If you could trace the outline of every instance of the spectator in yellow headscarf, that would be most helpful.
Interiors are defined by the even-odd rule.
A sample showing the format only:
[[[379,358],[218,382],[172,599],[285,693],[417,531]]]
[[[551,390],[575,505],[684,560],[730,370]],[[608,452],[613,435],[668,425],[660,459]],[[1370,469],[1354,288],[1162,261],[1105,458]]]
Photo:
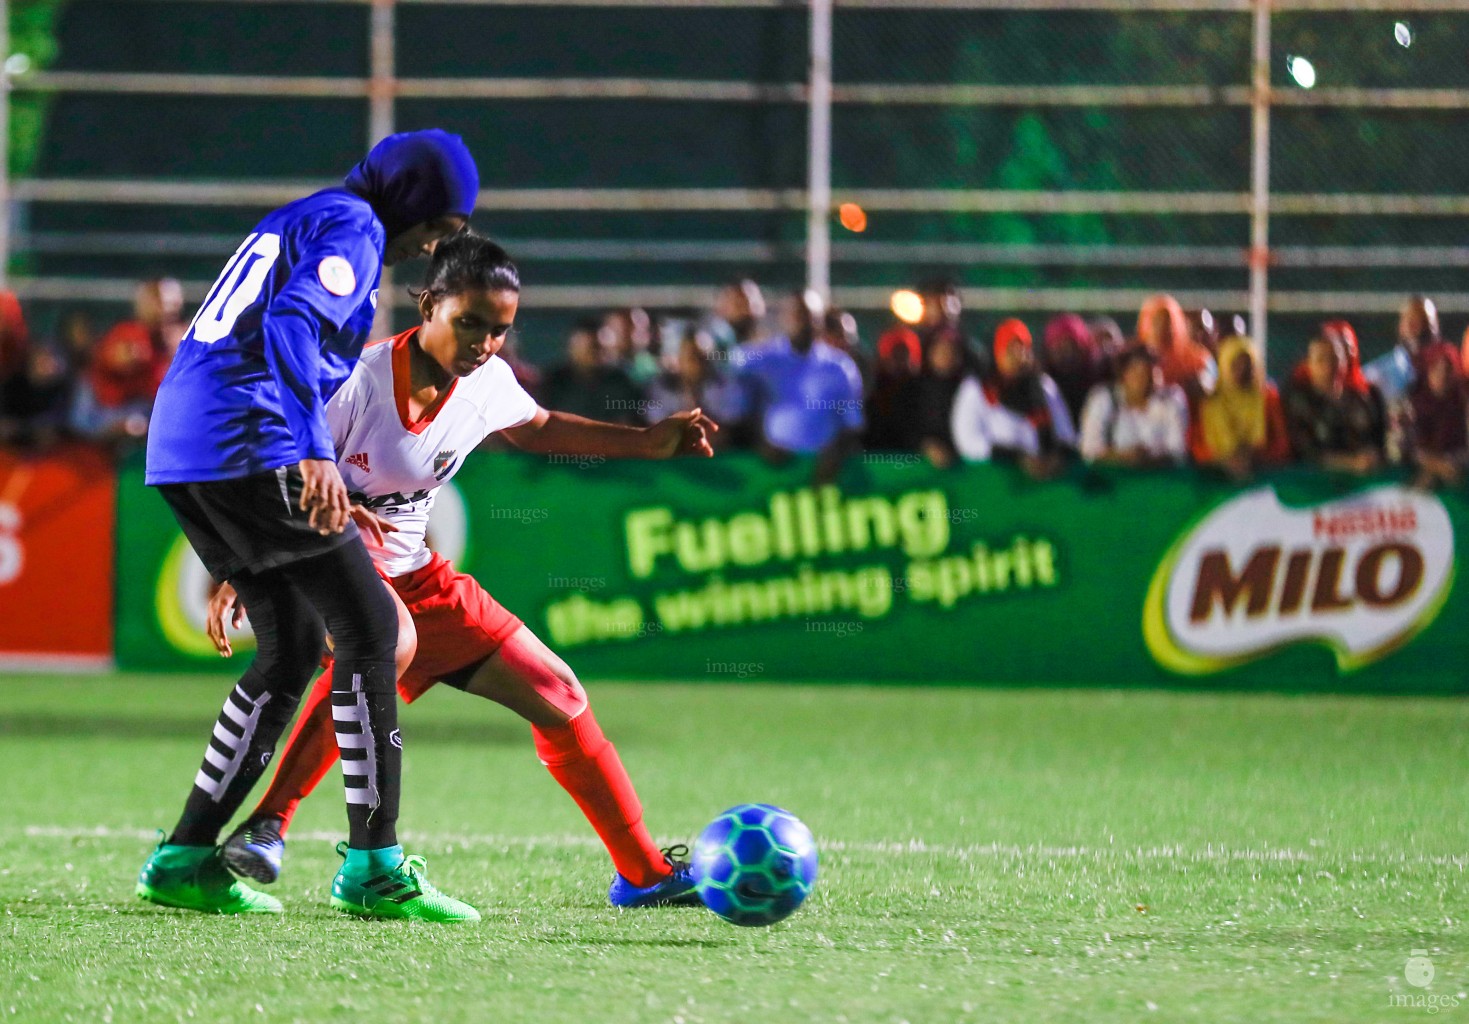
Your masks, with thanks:
[[[1221,343],[1218,360],[1219,377],[1215,393],[1202,399],[1194,454],[1197,462],[1218,465],[1237,478],[1247,477],[1258,466],[1284,463],[1291,454],[1281,401],[1276,386],[1265,377],[1257,347],[1247,338],[1231,337]]]

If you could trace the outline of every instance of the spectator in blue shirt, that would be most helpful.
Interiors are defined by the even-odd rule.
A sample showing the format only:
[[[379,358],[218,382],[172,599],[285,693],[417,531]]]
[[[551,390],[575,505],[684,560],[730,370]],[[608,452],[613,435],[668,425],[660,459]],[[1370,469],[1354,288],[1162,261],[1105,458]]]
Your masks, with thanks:
[[[816,483],[834,481],[844,459],[860,446],[860,435],[864,426],[863,387],[860,373],[852,358],[820,339],[826,304],[814,290],[789,295],[782,310],[786,334],[748,347],[743,354],[741,373],[751,397],[761,452],[773,462],[782,462],[792,454],[816,455]]]
[[[1396,343],[1390,351],[1370,361],[1362,368],[1367,381],[1379,391],[1386,406],[1387,414],[1386,450],[1388,461],[1398,463],[1407,458],[1411,426],[1411,395],[1419,375],[1419,360],[1422,349],[1441,340],[1437,310],[1432,300],[1422,295],[1411,295],[1401,308]]]
[[[1429,345],[1440,340],[1439,322],[1436,307],[1432,300],[1422,295],[1412,295],[1401,308],[1396,343],[1390,351],[1370,361],[1363,369],[1368,382],[1376,386],[1389,406],[1403,399],[1413,387],[1417,377],[1417,363],[1420,352]]]

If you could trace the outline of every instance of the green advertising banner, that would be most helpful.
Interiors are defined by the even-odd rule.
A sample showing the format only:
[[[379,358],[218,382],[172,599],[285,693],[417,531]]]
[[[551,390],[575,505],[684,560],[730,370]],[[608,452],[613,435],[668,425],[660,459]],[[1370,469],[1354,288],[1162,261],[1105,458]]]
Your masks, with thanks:
[[[1465,598],[1454,588],[1456,536],[1469,525],[1463,497],[1423,493],[1389,481],[1351,481],[1305,473],[1285,474],[1238,487],[1199,474],[1077,471],[1068,478],[1040,484],[1003,465],[936,470],[914,456],[869,454],[848,464],[838,486],[812,487],[809,462],[773,468],[746,454],[660,464],[495,453],[470,458],[436,505],[430,539],[589,678],[1202,686],[1414,692],[1461,692],[1468,645]],[[132,470],[120,483],[117,661],[134,669],[193,669],[220,664],[201,632],[209,582],[159,500]]]

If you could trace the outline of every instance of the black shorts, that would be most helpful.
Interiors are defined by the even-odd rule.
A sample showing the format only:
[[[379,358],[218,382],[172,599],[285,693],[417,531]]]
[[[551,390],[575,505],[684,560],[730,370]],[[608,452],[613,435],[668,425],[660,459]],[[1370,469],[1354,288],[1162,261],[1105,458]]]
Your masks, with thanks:
[[[360,533],[350,520],[344,533],[323,536],[310,526],[308,513],[299,508],[304,479],[294,465],[230,480],[160,485],[159,489],[197,555],[216,581],[225,581],[243,570],[257,573],[328,552],[347,542],[356,541]]]

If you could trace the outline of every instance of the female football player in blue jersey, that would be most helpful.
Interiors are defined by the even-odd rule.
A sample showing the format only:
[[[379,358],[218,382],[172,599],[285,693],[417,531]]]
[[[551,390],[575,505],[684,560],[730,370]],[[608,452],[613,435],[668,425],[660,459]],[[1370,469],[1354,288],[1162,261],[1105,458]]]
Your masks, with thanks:
[[[259,643],[255,659],[224,702],[179,823],[146,863],[138,879],[138,896],[163,905],[216,913],[280,912],[280,902],[233,879],[218,844],[219,833],[263,771],[321,657],[325,629],[334,637],[337,667],[331,710],[346,784],[349,843],[334,889],[376,893],[369,905],[346,908],[364,915],[450,921],[479,919],[473,908],[438,892],[424,879],[418,858],[407,859],[396,838],[401,750],[394,685],[398,619],[354,524],[326,416],[326,403],[352,372],[373,322],[382,267],[426,251],[466,225],[478,193],[478,169],[461,139],[440,130],[393,135],[379,143],[339,186],[298,200],[266,216],[235,251],[193,320],[157,395],[148,442],[146,483],[157,487],[213,578],[230,582],[249,606]]]
[[[389,341],[369,347],[354,372],[328,405],[327,416],[353,500],[375,513],[363,538],[400,609],[399,693],[409,703],[440,682],[509,707],[529,723],[539,759],[580,808],[610,854],[615,869],[608,899],[618,907],[647,907],[693,899],[685,848],[657,846],[644,822],[641,801],[613,743],[603,734],[585,690],[570,667],[476,581],[428,545],[429,518],[437,495],[487,437],[497,434],[528,452],[610,458],[713,457],[709,437],[720,428],[698,409],[675,413],[648,427],[623,426],[541,408],[518,383],[509,364],[499,356],[519,308],[520,273],[503,248],[467,230],[438,246],[418,295],[422,322]],[[312,686],[300,717],[277,762],[276,776],[255,810],[223,845],[233,869],[262,883],[277,880],[286,834],[298,805],[329,772],[338,755],[330,701],[339,667],[334,666]],[[221,654],[231,654],[224,623],[239,623],[241,607],[227,584],[211,599],[207,630]]]

